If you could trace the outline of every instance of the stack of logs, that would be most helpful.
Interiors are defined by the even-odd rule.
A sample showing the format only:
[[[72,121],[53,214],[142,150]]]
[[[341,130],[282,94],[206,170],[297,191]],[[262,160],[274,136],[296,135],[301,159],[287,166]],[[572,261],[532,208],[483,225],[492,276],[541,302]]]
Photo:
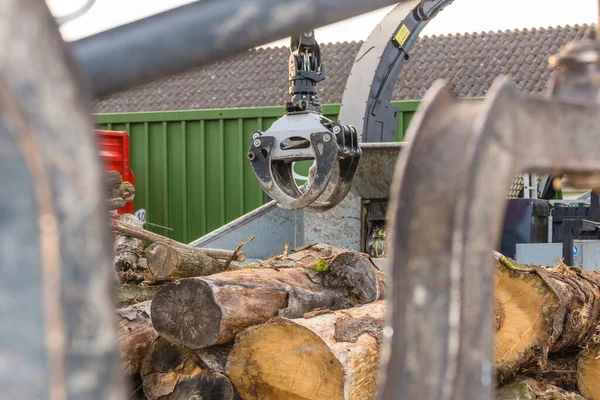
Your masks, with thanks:
[[[353,398],[369,399],[374,395],[384,309],[382,300],[385,292],[383,274],[367,256],[321,244],[317,244],[286,254],[242,266],[237,264],[211,271],[206,266],[197,277],[182,277],[177,267],[157,281],[169,283],[145,285],[159,289],[136,299],[128,298],[127,302],[135,303],[117,310],[119,333],[124,369],[136,381],[140,382],[143,393],[147,399],[224,399],[279,398],[319,398],[323,394],[342,399],[346,391],[354,393]],[[152,256],[147,251],[147,274],[152,275]],[[121,232],[120,225],[112,225],[116,232]],[[218,265],[219,260],[213,259],[212,263]]]
[[[161,399],[345,399],[368,400],[376,397],[386,293],[384,274],[367,255],[318,243],[245,265],[244,252],[195,248],[145,230],[134,216],[126,214],[111,221],[115,242],[115,266],[118,276],[118,301],[117,318],[123,369],[133,383],[132,398]],[[495,252],[495,367],[498,386],[496,399],[577,399],[600,400],[600,272],[570,268],[559,262],[556,266],[523,266]]]

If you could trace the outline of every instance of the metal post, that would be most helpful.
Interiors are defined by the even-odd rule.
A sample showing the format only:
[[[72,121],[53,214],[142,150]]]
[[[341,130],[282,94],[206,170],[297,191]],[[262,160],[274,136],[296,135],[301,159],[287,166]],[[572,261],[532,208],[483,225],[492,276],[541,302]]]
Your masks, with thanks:
[[[524,173],[523,176],[523,198],[528,199],[530,198],[530,174],[528,173]]]
[[[590,194],[590,219],[595,222],[600,222],[600,196],[596,191],[592,190]]]

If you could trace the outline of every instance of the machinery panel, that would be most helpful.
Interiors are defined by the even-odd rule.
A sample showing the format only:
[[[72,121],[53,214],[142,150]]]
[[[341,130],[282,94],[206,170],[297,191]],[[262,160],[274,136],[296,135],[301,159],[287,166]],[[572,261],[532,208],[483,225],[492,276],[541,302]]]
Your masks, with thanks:
[[[558,261],[558,257],[563,258],[562,243],[521,243],[516,245],[516,261],[524,264],[547,265],[555,265]],[[573,253],[574,267],[590,270],[600,270],[600,241],[594,240],[574,240]]]

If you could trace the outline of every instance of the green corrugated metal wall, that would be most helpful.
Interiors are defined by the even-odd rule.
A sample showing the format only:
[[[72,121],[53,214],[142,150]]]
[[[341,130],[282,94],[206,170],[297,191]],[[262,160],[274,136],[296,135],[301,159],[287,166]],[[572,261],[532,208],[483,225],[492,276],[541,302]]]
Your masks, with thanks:
[[[149,226],[148,229],[180,241],[189,242],[264,204],[265,196],[256,181],[246,157],[250,145],[251,135],[256,129],[266,130],[275,121],[283,115],[283,107],[260,108],[109,114],[94,114],[98,129],[125,130],[130,135],[132,169],[136,179],[135,209],[145,209],[148,222],[168,227],[172,230]],[[398,128],[394,141],[400,141],[419,103],[415,101],[393,103],[401,109]],[[324,105],[323,110],[325,115],[333,120],[337,119],[340,105]]]

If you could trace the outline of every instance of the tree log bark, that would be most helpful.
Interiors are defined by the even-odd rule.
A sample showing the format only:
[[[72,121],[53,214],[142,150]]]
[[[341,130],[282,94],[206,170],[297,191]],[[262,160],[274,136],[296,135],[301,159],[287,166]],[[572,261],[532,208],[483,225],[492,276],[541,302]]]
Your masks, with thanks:
[[[159,290],[166,285],[155,285],[145,286],[125,283],[117,286],[117,307],[124,307],[149,300],[151,300]]]
[[[288,319],[277,317],[262,325],[250,328],[238,335],[227,364],[227,373],[243,399],[287,399],[369,400],[375,398],[384,318],[384,301],[377,301],[372,303],[349,309],[326,313],[310,318]]]
[[[120,198],[112,198],[108,200],[107,199],[107,204],[109,211],[117,210],[122,208],[126,206],[126,202],[124,199]]]
[[[195,360],[191,351],[182,347],[173,344],[160,337],[153,343],[142,367],[143,390],[148,400],[186,400],[190,399],[203,400],[233,400],[237,398],[235,390],[230,380],[222,373],[211,371],[199,365]]]
[[[367,257],[355,252],[336,249],[333,257],[329,258],[331,246],[312,246],[290,256],[285,261],[292,268],[257,268],[249,270],[231,271],[202,278],[190,278],[170,283],[155,296],[152,305],[152,321],[156,331],[173,342],[194,349],[202,348],[230,342],[236,334],[247,327],[265,322],[275,316],[296,318],[317,308],[341,309],[374,301],[381,297],[380,283],[377,270]]]
[[[538,381],[532,378],[519,378],[508,384],[497,389],[495,398],[498,400],[547,400],[587,400],[577,393],[566,391],[559,387],[544,382]]]
[[[518,369],[527,364],[536,361],[544,365],[550,352],[576,348],[586,343],[592,336],[600,314],[600,273],[596,271],[580,270],[562,265],[551,267],[523,266],[496,253],[495,257],[496,279],[495,285],[496,321],[495,353],[496,367],[500,380],[510,378]]]
[[[126,374],[131,375],[139,372],[144,358],[148,351],[151,345],[158,336],[151,323],[150,314],[150,301],[146,301],[135,305],[119,309],[116,312],[118,319],[117,329],[123,370]]]
[[[578,359],[577,376],[579,392],[588,400],[600,400],[600,332],[595,335],[580,353]]]
[[[186,247],[178,246],[174,246],[168,243],[159,242],[155,242],[146,249],[146,254],[149,272],[157,280],[176,280],[184,278],[210,275],[225,271],[225,263],[198,251],[192,251]]]
[[[138,260],[141,258],[144,251],[145,241],[125,235],[116,235],[114,243],[114,264],[117,269],[123,271],[136,268],[138,264]],[[120,216],[120,221],[136,227],[143,230],[143,222],[138,219],[134,214],[124,214]]]
[[[107,171],[103,173],[105,174],[106,185],[108,192],[108,198],[119,197],[112,194],[117,194],[116,192],[123,181],[122,176],[118,171]]]
[[[535,380],[559,387],[567,391],[574,392],[579,392],[577,374],[578,350],[569,350],[569,351],[550,354],[548,359],[544,366],[534,363],[529,365],[518,371],[518,375],[535,379]]]
[[[226,372],[226,365],[228,357],[232,350],[232,345],[230,342],[229,344],[193,350],[193,353],[196,360],[200,365],[212,371],[219,372],[225,374]]]
[[[160,242],[168,244],[175,247],[185,248],[190,251],[204,254],[217,259],[227,260],[233,256],[234,251],[224,250],[219,249],[199,248],[187,245],[168,238],[164,236],[118,221],[110,220],[113,232],[149,242]],[[246,259],[245,253],[240,251],[234,260],[242,262]]]

